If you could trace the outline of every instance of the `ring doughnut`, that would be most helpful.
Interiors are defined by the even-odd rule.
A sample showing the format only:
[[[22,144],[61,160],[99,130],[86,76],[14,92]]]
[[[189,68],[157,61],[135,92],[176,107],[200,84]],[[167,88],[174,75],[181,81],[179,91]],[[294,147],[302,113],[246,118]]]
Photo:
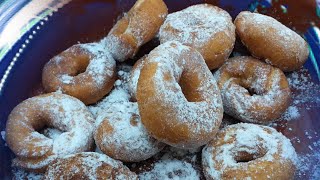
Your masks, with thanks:
[[[96,102],[106,95],[112,88],[116,78],[115,73],[116,64],[115,61],[110,54],[105,49],[102,42],[98,43],[82,44],[75,45],[50,60],[44,67],[42,77],[42,82],[46,92],[53,92],[59,90],[66,94],[76,97],[86,104],[92,104]]]
[[[257,125],[251,124],[241,123],[239,124],[231,125],[219,131],[216,137],[202,150],[202,164],[205,177],[209,180],[214,179],[218,180],[233,179],[239,180],[246,179],[293,179],[297,160],[297,154],[289,139],[274,129],[266,126]]]
[[[113,159],[105,155],[97,153],[91,152],[84,152],[70,155],[60,158],[54,163],[49,166],[45,174],[45,180],[68,179],[117,179],[130,180],[137,179],[137,175],[131,171],[119,161]]]
[[[157,47],[147,56],[138,81],[137,100],[141,118],[143,124],[153,137],[174,147],[185,149],[193,149],[205,144],[213,138],[221,122],[223,114],[223,108],[219,90],[215,81],[200,53],[195,50],[176,41],[169,41]]]
[[[164,23],[160,28],[159,37],[161,43],[174,40],[194,48],[201,53],[207,64],[210,69],[215,69],[221,66],[231,53],[235,42],[235,27],[229,14],[225,11],[215,6],[207,4],[197,4],[189,7],[185,9],[168,15]]]
[[[265,15],[244,11],[239,14],[236,18],[235,22],[236,28],[237,33],[243,43],[254,56],[262,59],[269,64],[273,65],[286,72],[296,70],[302,67],[302,66],[306,61],[308,57],[309,53],[307,42],[299,35],[273,18]]]
[[[123,15],[125,16],[121,18],[111,30],[106,38],[106,45],[115,59],[121,62],[126,60],[126,59],[134,57],[137,52],[142,45],[151,40],[155,36],[166,17],[168,13],[167,7],[165,3],[161,0],[137,0],[136,4],[130,9],[131,10]]]
[[[216,79],[221,92],[225,113],[234,117],[242,121],[256,123],[262,123],[264,124],[275,120],[283,114],[289,106],[291,98],[290,88],[287,80],[283,72],[279,69],[251,57],[241,56],[243,57],[235,57],[228,60],[215,74]]]
[[[6,140],[8,145],[17,157],[17,158],[13,160],[13,166],[16,166],[33,171],[39,172],[44,171],[48,164],[49,164],[58,157],[66,155],[90,150],[93,146],[93,136],[94,120],[91,114],[83,103],[77,99],[67,95],[54,93],[52,93],[31,98],[24,101],[14,108],[8,119],[6,127]],[[54,139],[49,138],[37,132],[46,127],[52,127],[64,132]]]

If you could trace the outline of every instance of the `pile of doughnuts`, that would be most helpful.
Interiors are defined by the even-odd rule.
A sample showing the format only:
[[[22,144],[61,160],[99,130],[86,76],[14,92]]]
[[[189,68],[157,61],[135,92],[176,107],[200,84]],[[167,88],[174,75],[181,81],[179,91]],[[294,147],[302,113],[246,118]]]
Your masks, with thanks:
[[[106,37],[99,42],[74,45],[51,59],[43,68],[42,83],[47,93],[25,100],[13,109],[8,119],[6,129],[6,142],[16,156],[12,162],[12,166],[43,174],[44,179],[138,179],[139,175],[132,171],[122,163],[142,162],[156,155],[166,146],[183,149],[202,149],[202,172],[206,179],[293,179],[297,161],[297,154],[289,139],[266,124],[277,120],[287,109],[291,100],[291,92],[284,72],[298,70],[305,62],[309,53],[307,44],[303,38],[273,18],[260,14],[243,11],[239,14],[233,23],[230,15],[225,11],[215,6],[207,4],[194,5],[180,11],[169,14],[166,4],[161,0],[138,0],[135,4],[114,26]],[[126,65],[126,60],[135,57],[141,46],[154,38],[159,38],[160,44],[136,62],[134,66]],[[252,55],[229,58],[235,44],[236,34]],[[219,129],[223,118],[223,112],[243,122]],[[162,161],[162,165],[154,165],[156,170],[142,173],[144,177],[156,178],[160,167],[171,166],[172,162]],[[186,171],[192,164],[178,162],[185,169],[174,167],[172,171],[180,171],[186,179],[189,173],[194,176],[199,173]],[[165,168],[166,173],[171,169]]]

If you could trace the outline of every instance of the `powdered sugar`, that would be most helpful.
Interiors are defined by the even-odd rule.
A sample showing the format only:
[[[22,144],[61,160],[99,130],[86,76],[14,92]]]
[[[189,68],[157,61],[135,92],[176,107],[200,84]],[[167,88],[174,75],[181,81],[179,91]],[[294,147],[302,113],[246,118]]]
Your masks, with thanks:
[[[78,75],[74,76],[69,74],[62,74],[66,72],[61,72],[58,78],[63,85],[67,85],[74,84],[80,81],[80,83],[84,79],[87,81],[92,80],[91,84],[97,88],[102,88],[105,83],[109,82],[109,79],[112,78],[116,64],[115,61],[108,50],[106,50],[105,45],[105,40],[102,40],[99,42],[84,44],[79,44],[72,47],[66,50],[65,53],[76,54],[76,48],[79,48],[81,53],[85,54],[89,56],[89,63],[84,73],[79,73],[81,74],[83,79],[76,79]],[[62,61],[67,61],[59,55],[52,59],[55,63],[58,67]],[[84,78],[84,75],[85,74],[91,77],[91,78]],[[72,63],[70,61],[66,63]],[[91,83],[87,82],[85,83]]]
[[[215,179],[220,179],[225,170],[234,168],[245,169],[249,164],[245,163],[237,163],[236,156],[238,156],[238,152],[246,152],[253,155],[254,159],[250,162],[250,166],[257,166],[258,161],[269,161],[274,162],[278,161],[283,162],[288,161],[295,165],[297,162],[297,155],[290,141],[284,136],[273,128],[251,124],[239,123],[241,124],[231,125],[220,131],[218,137],[222,137],[224,139],[216,139],[204,148],[202,157],[205,174]]]
[[[131,67],[120,67],[118,75],[120,76],[118,81],[115,85],[114,90],[108,96],[95,106],[91,106],[90,109],[97,117],[96,122],[97,131],[95,136],[96,142],[100,149],[114,158],[125,161],[140,161],[149,158],[161,150],[165,145],[151,137],[141,122],[137,102],[130,102],[131,95],[130,97],[128,90],[128,83]],[[112,131],[104,131],[102,126],[107,123],[112,129]],[[117,153],[110,154],[109,151],[117,151]],[[109,148],[112,147],[112,150]]]
[[[308,111],[313,108],[320,107],[320,86],[312,80],[307,69],[300,69],[300,70],[287,74],[287,79],[289,83],[290,88],[292,92],[292,101],[289,107],[286,111],[279,119],[280,120],[284,120],[289,121],[294,120],[298,120],[302,118],[301,113]]]
[[[320,140],[316,141],[311,145],[313,147],[311,151],[312,152],[304,153],[303,153],[298,156],[299,160],[296,176],[297,176],[297,179],[303,179],[318,180],[320,176],[320,163],[319,165],[320,159]]]
[[[190,163],[184,161],[180,161],[175,159],[173,160],[162,160],[154,164],[153,170],[139,174],[139,179],[144,180],[148,180],[152,179],[157,180],[166,180],[170,179],[179,180],[195,180],[200,179],[198,172],[194,169]]]
[[[5,131],[1,131],[1,133],[0,133],[3,140],[5,141],[5,137],[6,133]]]
[[[25,170],[15,168],[15,169],[12,170],[13,178],[11,179],[16,180],[41,180],[45,177],[43,176],[45,175],[36,173],[31,172],[23,171]]]
[[[81,47],[87,50],[90,54],[92,59],[91,60],[86,70],[92,77],[95,81],[94,81],[97,85],[97,87],[101,87],[104,83],[108,82],[108,79],[112,77],[113,75],[116,64],[114,60],[109,51],[105,49],[104,45],[105,43],[103,39],[101,42],[97,43],[86,44],[82,44]]]
[[[116,151],[111,155],[110,153],[109,155],[116,159],[120,160],[125,161],[135,162],[147,159],[159,152],[165,145],[151,137],[141,122],[138,109],[137,103],[125,102],[123,103],[113,103],[106,109],[97,117],[96,125],[98,129],[96,133],[96,137],[100,137],[95,141],[101,150],[108,154],[111,151]],[[106,123],[112,127],[112,131],[101,131],[99,126],[102,126]]]
[[[145,60],[146,56],[145,56],[139,60],[135,63],[135,65],[130,74],[130,79],[128,83],[128,86],[130,93],[135,100],[136,98],[136,94],[138,82],[138,80],[140,76],[141,69],[142,69],[145,62]]]
[[[71,84],[73,81],[73,77],[69,76],[70,75],[63,74],[60,78],[61,81],[65,84]]]
[[[176,12],[168,15],[163,25],[161,26],[159,34],[161,43],[168,42],[166,41],[176,40],[184,44],[190,45],[197,48],[201,49],[203,45],[207,43],[211,39],[219,32],[224,32],[228,36],[233,38],[235,29],[230,16],[228,13],[214,6],[206,4],[197,5],[191,6],[181,11]],[[229,33],[233,31],[233,34]]]
[[[85,179],[94,180],[102,178],[107,174],[112,175],[113,178],[118,179],[132,179],[137,178],[135,174],[130,172],[125,166],[123,166],[121,162],[114,160],[109,157],[105,155],[100,154],[91,152],[87,152],[83,153],[80,153],[63,157],[49,167],[46,173],[46,179],[56,179],[58,178],[63,179],[73,177],[81,177]],[[68,171],[62,171],[60,170],[66,167],[66,166],[70,166],[71,161],[73,165],[74,163],[74,167]]]
[[[118,71],[119,80],[116,80],[120,83],[116,83],[114,84],[114,88],[110,93],[110,94],[101,100],[101,101],[94,105],[88,106],[88,107],[92,114],[96,117],[102,112],[107,109],[114,103],[118,103],[119,104],[130,101],[130,95],[128,91],[128,80],[130,72],[132,68],[131,66],[120,66]],[[97,125],[101,122],[96,122]]]

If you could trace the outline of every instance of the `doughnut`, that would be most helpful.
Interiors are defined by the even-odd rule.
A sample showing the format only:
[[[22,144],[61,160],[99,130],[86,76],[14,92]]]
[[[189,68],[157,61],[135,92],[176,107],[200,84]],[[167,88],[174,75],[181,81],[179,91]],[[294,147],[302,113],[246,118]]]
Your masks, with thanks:
[[[92,104],[103,98],[112,88],[116,78],[115,73],[116,64],[110,53],[105,50],[102,42],[99,43],[79,44],[73,46],[51,59],[44,67],[42,75],[42,83],[46,92],[53,92],[59,90],[66,94],[76,97],[86,104]]]
[[[235,43],[235,27],[229,14],[224,10],[212,5],[206,4],[198,4],[177,12],[169,14],[160,29],[159,34],[160,43],[162,43],[175,40],[192,47],[201,53],[209,69],[215,69],[221,66],[231,53]]]
[[[210,71],[206,65],[200,53],[195,50],[176,41],[169,41],[164,43],[152,50],[145,60],[146,61],[141,71],[137,88],[137,101],[142,122],[151,135],[160,141],[175,147],[185,149],[194,149],[207,143],[214,137],[221,122],[223,114],[223,107],[219,89]]]
[[[55,93],[48,94],[37,96],[24,101],[14,108],[9,116],[6,127],[6,141],[8,145],[17,157],[12,162],[14,166],[37,172],[43,172],[48,165],[58,157],[79,152],[88,151],[92,149],[93,145],[93,138],[94,120],[91,114],[83,103],[79,100],[68,95]],[[50,138],[38,132],[45,127],[55,128],[63,132],[59,135],[55,137],[51,136]]]
[[[279,69],[248,56],[240,56],[229,59],[214,75],[220,89],[225,113],[241,121],[254,123],[265,124],[273,121],[280,117],[286,110],[289,107],[291,99],[291,93],[288,82],[283,72]]]
[[[293,179],[296,165],[297,163],[297,154],[289,139],[274,129],[270,127],[252,124],[241,123],[239,124],[231,125],[219,131],[214,139],[210,143],[206,145],[202,152],[202,163],[204,174],[207,180],[219,179],[224,180],[234,179],[238,180],[247,179],[257,180],[272,179]]]
[[[137,52],[142,45],[151,40],[155,36],[166,17],[168,13],[167,7],[165,3],[161,0],[138,0],[135,4],[115,25],[111,30],[106,38],[106,46],[111,52],[114,58],[119,61],[122,62],[130,58],[134,57]]]
[[[265,15],[244,11],[239,14],[235,19],[236,31],[240,38],[242,42],[254,56],[263,60],[269,64],[277,67],[283,71],[287,72],[296,70],[301,68],[306,61],[308,57],[309,53],[307,42],[299,35],[273,18]]]
[[[138,81],[142,67],[143,67],[145,60],[147,56],[144,56],[135,63],[131,71],[128,83],[129,92],[130,92],[132,99],[136,101],[136,94]]]
[[[96,129],[94,137],[96,144],[102,152],[115,159],[120,160],[126,162],[137,162],[148,159],[162,150],[165,144],[160,142],[152,137],[150,135],[143,125],[139,113],[138,106],[136,102],[124,102],[122,103],[114,103],[104,110],[104,112],[99,114],[96,123],[97,129]]]
[[[49,166],[45,174],[45,180],[68,179],[87,179],[91,180],[100,179],[117,179],[130,180],[137,179],[137,175],[131,171],[119,161],[113,159],[105,155],[97,153],[91,152],[83,152],[80,153],[69,155],[59,159],[54,163]]]
[[[127,162],[138,162],[147,159],[161,151],[164,148],[165,144],[160,142],[152,137],[150,135],[142,124],[138,108],[138,103],[130,101],[130,95],[128,90],[129,72],[119,71],[122,72],[119,78],[117,85],[106,98],[101,105],[102,107],[96,118],[96,128],[94,138],[97,146],[102,152],[115,159]]]

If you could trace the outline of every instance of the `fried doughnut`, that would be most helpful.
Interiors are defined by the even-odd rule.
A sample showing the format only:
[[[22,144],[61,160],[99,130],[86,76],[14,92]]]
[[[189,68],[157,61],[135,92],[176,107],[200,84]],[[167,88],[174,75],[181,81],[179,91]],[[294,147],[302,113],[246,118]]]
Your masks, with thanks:
[[[130,79],[128,83],[129,92],[130,92],[132,99],[136,101],[136,94],[138,81],[142,67],[143,67],[145,60],[147,56],[144,56],[135,63],[130,74]]]
[[[152,137],[148,132],[143,125],[139,114],[138,105],[136,102],[130,102],[130,96],[128,90],[128,82],[122,79],[121,85],[116,87],[106,99],[103,105],[104,107],[102,112],[101,110],[96,120],[96,129],[94,137],[97,146],[102,152],[115,159],[127,162],[136,162],[145,160],[158,153],[164,148],[165,144],[160,142]],[[129,76],[128,72],[122,76]]]
[[[203,145],[210,141],[214,136],[221,122],[223,114],[223,108],[219,89],[210,71],[206,65],[200,53],[195,50],[176,41],[169,41],[157,47],[147,56],[138,81],[137,100],[141,118],[143,124],[153,137],[172,146],[184,149],[192,149]]]
[[[241,123],[239,124],[231,125],[219,131],[216,137],[202,150],[202,164],[205,177],[209,180],[214,179],[218,180],[233,179],[237,180],[248,179],[256,180],[279,179],[293,179],[297,160],[297,154],[289,139],[271,127],[251,124]]]
[[[49,166],[45,174],[45,180],[68,179],[86,179],[90,180],[103,179],[117,180],[116,179],[130,180],[137,179],[137,175],[131,171],[119,161],[113,159],[105,155],[97,153],[91,152],[82,152],[84,153],[79,153],[71,155],[66,156],[62,158],[60,158],[54,163]]]
[[[42,77],[42,82],[46,92],[53,92],[59,90],[66,94],[76,97],[86,104],[92,104],[96,102],[106,95],[112,88],[116,78],[115,73],[116,64],[110,53],[105,50],[102,42],[98,43],[80,44],[75,45],[50,60],[44,67]]]
[[[165,3],[161,0],[138,0],[135,4],[130,10],[129,12],[124,14],[124,17],[121,18],[111,30],[106,38],[106,47],[110,50],[112,54],[115,59],[121,62],[126,60],[126,59],[134,57],[137,52],[142,45],[149,41],[155,36],[166,17],[168,13],[167,7]]]
[[[14,108],[8,119],[6,127],[6,140],[9,147],[15,154],[17,158],[13,160],[13,166],[15,166],[38,172],[43,172],[47,166],[58,157],[66,155],[90,150],[93,146],[93,138],[94,120],[91,114],[83,103],[77,99],[67,95],[55,93],[51,93],[31,98],[24,101]],[[54,139],[49,138],[37,132],[46,127],[52,127],[64,132]]]
[[[286,110],[290,103],[291,95],[288,82],[283,72],[279,69],[251,57],[241,56],[243,57],[235,57],[230,59],[216,72],[215,77],[221,92],[225,113],[234,117],[242,121],[256,123],[267,123],[275,120],[281,116]]]
[[[286,72],[296,70],[302,67],[302,66],[306,61],[308,57],[309,53],[307,42],[299,35],[273,18],[265,15],[245,11],[240,13],[237,17],[235,21],[236,29],[238,35],[243,43],[254,56],[262,59],[269,64],[273,65]]]
[[[175,40],[192,47],[198,50],[202,55],[210,69],[215,69],[221,66],[231,53],[235,42],[235,27],[229,14],[224,10],[212,5],[206,4],[201,4],[197,5],[191,6],[181,11],[169,14],[166,20],[160,29],[159,36],[160,42],[163,43],[169,41]]]

